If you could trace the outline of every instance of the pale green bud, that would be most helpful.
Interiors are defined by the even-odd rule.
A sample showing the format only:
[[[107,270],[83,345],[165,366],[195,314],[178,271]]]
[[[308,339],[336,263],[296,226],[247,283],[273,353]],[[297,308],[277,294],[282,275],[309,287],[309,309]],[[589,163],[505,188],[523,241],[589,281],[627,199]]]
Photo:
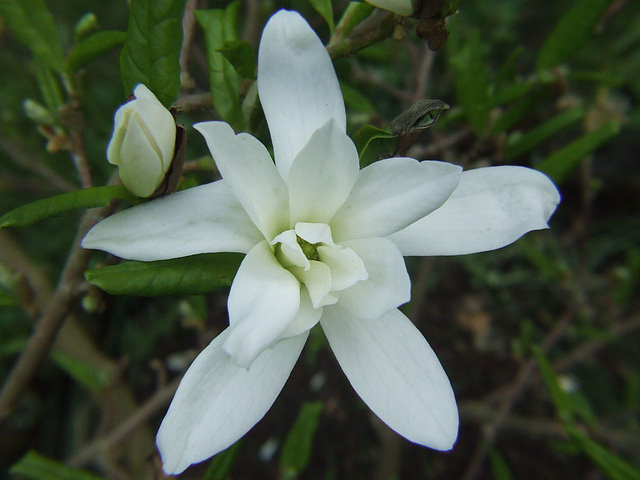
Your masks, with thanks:
[[[412,15],[415,11],[416,4],[418,3],[417,0],[365,0],[366,2],[379,8],[387,10],[399,15],[404,16],[408,16]]]
[[[150,197],[163,181],[173,159],[176,139],[176,126],[174,117],[157,99],[153,93],[142,83],[134,88],[134,99],[124,104],[116,111],[114,121],[114,131],[107,150],[107,158],[109,162],[119,167],[119,175],[125,187],[138,197]]]

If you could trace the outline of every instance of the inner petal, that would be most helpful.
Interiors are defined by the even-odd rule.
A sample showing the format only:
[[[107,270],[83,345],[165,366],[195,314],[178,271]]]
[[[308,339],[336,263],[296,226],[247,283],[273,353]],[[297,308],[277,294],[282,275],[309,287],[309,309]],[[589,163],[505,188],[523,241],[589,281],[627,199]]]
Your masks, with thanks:
[[[319,246],[318,249],[319,260],[329,267],[332,282],[331,291],[340,291],[352,286],[360,281],[368,279],[368,274],[362,261],[356,253],[350,248],[340,248],[324,246]]]
[[[311,244],[320,244],[320,243],[334,247],[336,246],[332,238],[330,225],[320,223],[311,223],[299,222],[295,224],[295,233],[301,238]]]
[[[305,270],[309,270],[310,266],[309,260],[298,243],[296,233],[292,230],[288,230],[281,233],[272,240],[271,245],[275,247],[275,255],[282,266],[286,268],[293,267],[300,267]]]
[[[306,270],[299,267],[294,267],[290,269],[296,278],[307,288],[314,308],[318,308],[329,304],[336,303],[332,300],[336,297],[327,298],[332,286],[332,280],[329,267],[322,262],[310,260],[310,268]]]

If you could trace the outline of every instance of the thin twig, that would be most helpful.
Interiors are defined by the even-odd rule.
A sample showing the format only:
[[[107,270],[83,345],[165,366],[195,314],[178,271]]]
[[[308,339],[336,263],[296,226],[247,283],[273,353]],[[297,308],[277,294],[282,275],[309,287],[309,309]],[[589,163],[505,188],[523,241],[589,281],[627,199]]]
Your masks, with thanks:
[[[462,477],[463,480],[472,480],[477,477],[483,464],[487,454],[487,446],[494,443],[500,430],[504,424],[523,391],[530,381],[536,369],[537,363],[534,357],[530,357],[520,369],[508,393],[503,399],[497,410],[494,418],[490,424],[485,427],[484,432],[484,442],[480,442],[474,453],[467,469]],[[546,353],[562,336],[572,321],[573,315],[571,311],[567,311],[545,338],[541,346],[542,351]]]
[[[93,186],[90,167],[86,152],[86,148],[84,139],[83,128],[79,128],[71,131],[70,134],[72,148],[71,153],[74,164],[83,188],[88,188]]]
[[[385,39],[390,38],[393,34],[397,25],[402,24],[409,24],[408,20],[396,15],[387,14],[381,17],[379,21],[368,28],[350,37],[335,44],[330,45],[326,48],[333,60],[347,56]]]
[[[189,67],[191,56],[191,51],[197,23],[195,17],[194,12],[197,8],[198,0],[188,0],[186,4],[182,21],[183,33],[183,39],[180,56],[181,82],[182,88],[185,90],[189,90],[192,88],[193,82],[189,73]]]
[[[12,162],[20,168],[25,168],[38,175],[44,179],[57,189],[64,192],[77,190],[77,186],[65,179],[38,160],[22,150],[19,146],[11,142],[0,134],[0,149],[4,151]]]
[[[122,442],[138,428],[146,422],[170,402],[182,378],[178,378],[173,381],[159,390],[142,405],[131,415],[112,431],[105,435],[87,444],[84,448],[69,459],[67,463],[74,467],[82,467],[87,465],[95,458]]]

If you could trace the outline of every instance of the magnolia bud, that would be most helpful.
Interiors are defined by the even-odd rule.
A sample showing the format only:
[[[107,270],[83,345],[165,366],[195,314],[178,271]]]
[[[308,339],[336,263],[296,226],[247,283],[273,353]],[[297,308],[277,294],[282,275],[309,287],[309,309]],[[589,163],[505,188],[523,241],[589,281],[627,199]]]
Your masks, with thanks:
[[[110,163],[118,166],[120,178],[125,187],[138,197],[150,197],[163,181],[173,159],[176,140],[176,125],[174,117],[157,99],[153,93],[143,84],[138,84],[133,91],[134,99],[124,104],[116,111],[114,121],[114,131],[107,150],[107,158]]]
[[[409,16],[414,13],[415,9],[416,0],[364,0],[368,3],[376,7],[383,9],[388,10],[398,15],[405,16]]]

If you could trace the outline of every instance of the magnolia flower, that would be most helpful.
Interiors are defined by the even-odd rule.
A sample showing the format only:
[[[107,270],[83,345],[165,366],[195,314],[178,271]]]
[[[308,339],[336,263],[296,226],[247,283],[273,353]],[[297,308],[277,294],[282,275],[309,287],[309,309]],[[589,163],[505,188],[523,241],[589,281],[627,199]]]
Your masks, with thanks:
[[[364,0],[368,3],[382,9],[388,10],[399,15],[404,16],[409,16],[413,14],[415,10],[416,4],[418,0]]]
[[[139,260],[160,260],[207,252],[246,252],[228,297],[229,326],[203,350],[185,374],[156,438],[166,472],[174,474],[227,448],[254,426],[266,413],[282,389],[313,326],[319,322],[338,361],[360,398],[391,428],[413,442],[440,450],[450,449],[457,438],[458,414],[452,387],[434,352],[416,327],[397,307],[410,300],[410,281],[402,256],[464,254],[494,249],[509,244],[528,231],[545,228],[560,196],[549,179],[535,170],[517,167],[495,167],[462,172],[460,167],[448,163],[389,157],[359,171],[358,153],[345,133],[346,115],[339,84],[330,59],[319,38],[298,13],[282,11],[272,17],[265,28],[259,48],[258,88],[273,143],[275,163],[259,140],[246,133],[235,134],[225,122],[204,122],[195,126],[203,135],[224,179],[139,205],[101,221],[83,240],[84,247],[105,250],[119,256]]]
[[[176,125],[172,114],[160,103],[152,92],[143,84],[138,84],[133,91],[135,98],[122,105],[115,113],[113,134],[107,149],[107,158],[109,162],[119,167],[119,175],[125,187],[138,197],[149,197],[163,181],[173,159],[176,136]]]

